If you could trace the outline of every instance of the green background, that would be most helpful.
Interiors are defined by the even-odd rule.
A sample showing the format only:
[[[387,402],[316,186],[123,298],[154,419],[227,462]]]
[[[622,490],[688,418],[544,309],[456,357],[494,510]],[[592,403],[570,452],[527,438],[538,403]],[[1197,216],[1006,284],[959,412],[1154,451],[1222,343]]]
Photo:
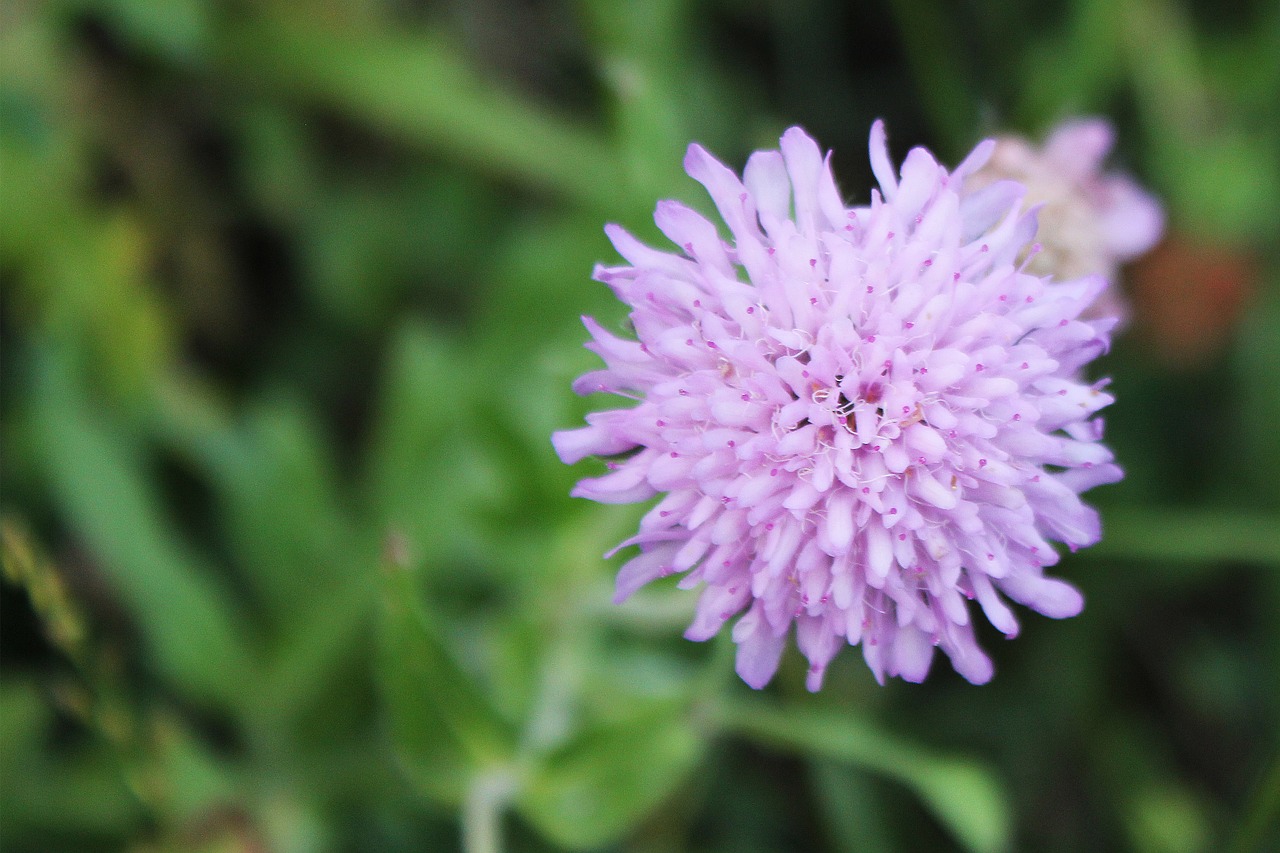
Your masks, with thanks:
[[[541,2],[5,0],[0,9],[0,359],[5,584],[0,599],[0,834],[6,851],[762,851],[1259,851],[1280,849],[1280,256],[1280,6],[1265,0],[1027,0]],[[1107,426],[1128,478],[1089,497],[1104,510],[1104,543],[1063,560],[1060,573],[1086,592],[1085,614],[1062,623],[1027,614],[1016,642],[980,632],[998,667],[993,683],[973,688],[939,661],[927,684],[877,686],[854,649],[836,659],[821,695],[803,691],[804,663],[792,649],[770,688],[755,694],[732,676],[732,643],[681,641],[694,599],[663,583],[614,608],[606,550],[632,530],[642,508],[594,506],[566,494],[594,465],[561,466],[548,440],[594,405],[569,393],[571,378],[594,365],[578,316],[620,322],[623,312],[589,269],[615,257],[600,228],[613,220],[656,242],[650,213],[660,197],[708,205],[679,162],[695,138],[735,168],[796,122],[831,149],[845,196],[865,198],[869,122],[885,117],[896,158],[919,142],[953,165],[981,136],[1006,129],[1037,137],[1063,117],[1107,114],[1121,132],[1114,160],[1166,200],[1173,260],[1128,272],[1135,322],[1102,366],[1116,381]]]

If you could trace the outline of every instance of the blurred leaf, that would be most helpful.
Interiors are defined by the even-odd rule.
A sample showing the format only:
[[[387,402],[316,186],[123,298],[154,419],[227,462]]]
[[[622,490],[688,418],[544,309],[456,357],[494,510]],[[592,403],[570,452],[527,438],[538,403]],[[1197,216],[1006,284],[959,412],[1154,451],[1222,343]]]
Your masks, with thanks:
[[[1234,359],[1234,374],[1241,399],[1249,401],[1238,410],[1243,440],[1237,448],[1241,464],[1238,469],[1246,480],[1248,493],[1264,496],[1268,507],[1280,509],[1280,455],[1280,441],[1276,441],[1276,425],[1280,423],[1280,382],[1275,382],[1275,365],[1280,364],[1280,273],[1273,270],[1269,286],[1245,314]],[[1233,478],[1237,489],[1243,484]]]
[[[10,781],[19,777],[24,761],[40,747],[43,736],[52,715],[44,700],[32,684],[8,679],[0,682],[0,772],[0,780]]]
[[[1211,836],[1208,819],[1201,801],[1181,785],[1166,782],[1140,787],[1132,792],[1129,813],[1129,829],[1136,853],[1199,853],[1208,849]]]
[[[688,189],[680,164],[691,133],[685,123],[693,114],[689,84],[694,54],[687,43],[687,4],[678,0],[660,0],[643,3],[620,3],[597,0],[583,0],[584,16],[594,31],[595,50],[603,79],[611,91],[618,138],[633,186],[652,192],[655,198],[646,200],[645,209],[658,197]],[[612,215],[617,216],[623,209],[615,202]]]
[[[1269,238],[1280,207],[1280,150],[1273,139],[1246,132],[1236,118],[1225,112],[1208,87],[1194,28],[1182,5],[1168,0],[1125,0],[1117,12],[1124,33],[1121,46],[1138,95],[1136,101],[1150,129],[1148,135],[1154,169],[1168,181],[1169,201],[1179,219],[1191,227],[1232,239]]]
[[[192,63],[205,59],[211,28],[211,14],[215,6],[203,0],[171,0],[158,4],[145,0],[64,0],[64,5],[104,16],[109,23],[120,31],[131,46],[150,54],[177,61]]]
[[[72,525],[85,540],[131,618],[140,626],[150,656],[166,675],[196,698],[236,705],[254,671],[245,633],[226,593],[206,568],[199,566],[162,511],[130,441],[91,407],[59,358],[46,352],[39,362],[35,415],[47,441],[45,470]]]
[[[394,563],[386,568],[383,580],[378,674],[396,753],[422,791],[451,804],[461,803],[470,776],[489,767],[507,764],[514,752],[514,735],[470,677],[455,660],[442,635],[439,621],[429,616],[419,598],[410,573]]]
[[[121,834],[136,826],[141,817],[139,802],[126,787],[118,758],[100,740],[59,749],[51,749],[55,719],[52,709],[32,684],[5,679],[0,684],[0,801],[3,805],[5,847],[18,846],[25,840],[38,846],[55,834]]]
[[[643,711],[623,720],[586,729],[544,758],[530,774],[517,802],[521,813],[555,843],[574,849],[594,848],[617,840],[668,797],[693,769],[702,754],[703,745],[683,706],[673,705]]]
[[[603,233],[602,222],[589,214],[572,213],[561,216],[540,218],[517,230],[494,258],[485,276],[496,284],[474,326],[473,350],[487,374],[503,378],[515,370],[535,375],[537,381],[528,389],[517,383],[510,391],[512,400],[531,413],[531,420],[518,423],[527,434],[536,428],[549,439],[550,430],[569,426],[552,420],[558,413],[568,414],[569,406],[586,411],[568,389],[574,375],[599,366],[599,357],[583,349],[588,337],[580,320],[584,314],[597,318],[602,324],[621,335],[626,310],[606,285],[591,280],[594,262],[612,263],[615,255]],[[550,395],[543,392],[552,380],[560,383],[561,392]]]
[[[1142,720],[1115,712],[1096,733],[1092,748],[1098,771],[1106,778],[1108,788],[1116,793],[1109,806],[1117,810],[1127,832],[1131,849],[1143,853],[1199,853],[1210,850],[1211,833],[1208,814],[1208,803],[1183,779],[1167,739]]]
[[[350,563],[351,577],[325,587],[322,594],[316,594],[293,612],[267,663],[263,686],[253,697],[254,709],[266,715],[271,724],[280,727],[273,733],[282,740],[297,735],[297,717],[306,709],[313,708],[327,696],[327,691],[339,686],[345,692],[351,689],[351,684],[338,684],[351,660],[365,660],[369,644],[366,635],[373,615],[376,587],[373,579],[361,571],[360,561]]]
[[[1031,44],[1024,53],[1023,70],[1025,81],[1019,123],[1023,128],[1040,128],[1069,116],[1103,109],[1112,91],[1119,83],[1123,70],[1119,48],[1122,33],[1113,0],[1079,0],[1068,5],[1069,19],[1062,33]]]
[[[976,119],[973,74],[967,66],[967,56],[952,33],[953,13],[946,4],[937,0],[893,0],[890,4],[897,18],[898,35],[909,63],[918,95],[930,114],[935,129],[942,138],[962,146],[975,136]]]
[[[1259,781],[1229,847],[1229,853],[1261,853],[1274,848],[1280,840],[1280,754],[1272,758],[1270,767]]]
[[[267,398],[258,403],[228,435],[226,444],[211,445],[200,460],[226,512],[227,531],[247,577],[262,597],[272,621],[288,625],[312,600],[326,594],[350,572],[355,558],[352,526],[339,504],[339,489],[330,450],[314,419],[296,402],[287,398]]]
[[[326,103],[377,127],[441,149],[470,166],[568,197],[598,210],[617,206],[618,188],[611,152],[592,131],[578,127],[506,92],[473,70],[464,56],[440,36],[338,29],[313,17],[291,17],[287,22],[259,16],[230,25],[221,35],[222,62],[230,72]],[[416,81],[410,88],[403,81]]]
[[[1119,557],[1192,563],[1220,563],[1224,561],[1241,561],[1280,567],[1280,517],[1248,510],[1196,510],[1114,507],[1105,514],[1103,540],[1087,553],[1100,557]]]
[[[383,534],[402,538],[415,561],[429,560],[456,539],[459,495],[474,489],[475,468],[458,463],[462,450],[456,436],[467,424],[466,403],[471,389],[463,383],[473,372],[448,337],[415,322],[401,325],[390,344],[374,421],[373,434],[365,461],[364,488],[374,521]]]
[[[988,769],[969,759],[936,756],[920,747],[900,740],[849,713],[809,708],[771,708],[759,703],[731,702],[716,707],[715,718],[726,731],[737,733],[776,748],[799,752],[812,758],[856,765],[899,781],[915,791],[943,825],[972,853],[994,853],[1010,850],[1012,841],[1012,816],[1006,795]]]
[[[163,819],[171,826],[181,826],[196,823],[236,800],[238,781],[233,775],[227,762],[214,754],[210,746],[174,716],[163,715],[150,721],[151,763],[140,782],[151,794],[153,802],[163,806]]]
[[[894,853],[883,807],[869,779],[831,761],[814,760],[809,762],[810,787],[816,799],[829,834],[835,841],[836,849],[861,853]]]

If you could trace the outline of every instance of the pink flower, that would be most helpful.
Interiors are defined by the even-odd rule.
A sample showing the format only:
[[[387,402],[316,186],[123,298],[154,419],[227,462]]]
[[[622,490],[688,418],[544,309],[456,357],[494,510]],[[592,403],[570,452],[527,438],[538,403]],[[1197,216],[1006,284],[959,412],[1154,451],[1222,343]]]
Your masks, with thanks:
[[[1076,615],[1084,603],[1078,590],[1043,573],[1060,559],[1050,540],[1081,548],[1100,539],[1099,519],[1078,494],[1121,477],[1094,414],[1112,401],[1103,383],[1082,381],[1082,367],[1107,349],[1114,318],[1081,318],[1107,283],[1097,276],[1059,283],[1029,272],[1019,259],[1036,230],[1035,215],[1021,212],[1022,186],[1008,181],[961,194],[963,183],[990,155],[995,143],[984,142],[950,175],[922,148],[913,149],[896,176],[879,121],[871,128],[871,166],[881,188],[865,207],[846,208],[818,145],[797,127],[785,132],[779,151],[756,152],[740,178],[697,145],[689,146],[684,168],[708,190],[732,239],[724,241],[715,224],[676,201],[660,202],[655,221],[682,253],[648,249],[616,225],[605,229],[627,264],[595,271],[629,307],[636,340],[616,336],[589,318],[584,321],[606,366],[575,381],[578,393],[609,392],[637,401],[633,406],[588,414],[587,426],[554,434],[555,449],[567,464],[591,455],[606,457],[609,473],[580,481],[573,494],[606,503],[630,503],[663,495],[623,546],[640,546],[616,577],[618,603],[657,577],[682,572],[682,588],[702,587],[696,616],[685,636],[706,641],[732,618],[739,676],[758,689],[772,678],[792,627],[809,665],[808,687],[816,691],[840,646],[860,644],[874,676],[923,680],[938,646],[962,676],[978,684],[992,677],[992,662],[975,642],[969,600],[1005,635],[1019,631],[1007,598],[1054,618]]]
[[[1114,132],[1109,122],[1095,117],[1066,121],[1051,132],[1040,149],[1018,136],[998,137],[990,161],[965,180],[965,192],[973,192],[1000,180],[1012,179],[1026,186],[1026,203],[1044,205],[1039,217],[1042,251],[1032,259],[1028,270],[1065,279],[1096,273],[1114,281],[1120,265],[1135,259],[1153,248],[1163,234],[1164,214],[1158,201],[1125,174],[1102,171],[1102,163],[1114,145]],[[1119,314],[1124,305],[1114,288],[1108,291],[1099,306]]]

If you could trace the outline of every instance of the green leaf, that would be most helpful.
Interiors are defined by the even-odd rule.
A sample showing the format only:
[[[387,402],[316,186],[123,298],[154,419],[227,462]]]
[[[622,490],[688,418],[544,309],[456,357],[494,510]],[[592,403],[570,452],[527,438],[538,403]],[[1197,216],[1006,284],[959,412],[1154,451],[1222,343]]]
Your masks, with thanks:
[[[439,621],[431,616],[419,598],[410,573],[397,565],[389,565],[384,572],[377,668],[381,691],[388,716],[394,748],[414,782],[427,794],[454,805],[463,801],[468,778],[486,768],[509,763],[514,751],[514,734],[447,647]]]
[[[886,820],[886,813],[870,778],[830,761],[816,760],[809,762],[810,785],[828,832],[837,842],[837,850],[855,850],[859,853],[892,853],[893,847]]]
[[[136,827],[142,816],[138,801],[125,783],[118,754],[98,739],[55,746],[55,713],[38,689],[30,683],[7,680],[0,683],[0,801],[3,805],[5,847],[23,848],[23,841],[33,842],[27,849],[43,849],[51,834],[86,833],[121,836]]]
[[[1121,33],[1112,0],[1078,0],[1068,7],[1069,20],[1061,33],[1029,46],[1022,55],[1021,65],[1024,76],[1020,121],[1025,128],[1039,128],[1069,115],[1101,109],[1121,80],[1123,69],[1119,47]]]
[[[460,51],[441,37],[332,26],[318,16],[296,16],[285,21],[259,16],[230,25],[219,35],[224,67],[258,84],[311,98],[382,129],[437,148],[473,167],[554,192],[597,209],[613,209],[619,204],[613,154],[596,133],[551,114],[497,86],[474,70]]]
[[[329,449],[312,416],[288,398],[266,398],[249,412],[243,424],[224,433],[222,441],[206,441],[200,460],[225,511],[226,528],[242,568],[261,597],[273,621],[287,624],[319,597],[329,594],[357,564],[352,525],[341,509],[335,467]]]
[[[206,57],[213,6],[199,0],[169,0],[165,3],[157,4],[143,0],[70,0],[68,5],[103,15],[115,30],[119,32],[129,44],[143,51],[169,60],[191,63],[202,62]]]
[[[1231,470],[1231,482],[1255,506],[1266,504],[1273,508],[1280,507],[1280,479],[1274,475],[1280,468],[1280,441],[1276,441],[1276,424],[1280,422],[1280,385],[1274,378],[1275,365],[1280,364],[1280,269],[1272,269],[1269,280],[1263,282],[1263,290],[1242,319],[1234,361],[1233,377],[1239,390],[1238,398],[1245,403],[1239,409],[1241,444],[1232,446],[1239,461]]]
[[[452,512],[453,496],[461,483],[448,472],[456,456],[455,445],[447,439],[463,416],[461,378],[465,373],[447,338],[417,323],[407,323],[394,333],[374,421],[375,426],[365,462],[364,487],[375,520],[384,530],[406,538],[414,554],[433,554],[449,537],[451,524],[442,523],[442,513]],[[445,488],[424,488],[425,483],[449,483]]]
[[[688,49],[686,34],[689,30],[685,3],[675,0],[622,4],[605,0],[589,0],[580,5],[591,29],[601,76],[610,91],[623,162],[629,173],[632,185],[658,197],[688,191],[690,183],[679,167],[691,134],[685,123],[696,114],[690,82],[695,74],[690,62],[697,52]]]
[[[94,408],[70,375],[62,359],[45,350],[38,362],[35,418],[45,437],[44,469],[71,524],[83,538],[124,607],[141,630],[149,656],[167,677],[199,699],[236,706],[256,671],[243,626],[227,591],[175,532],[139,460],[139,450],[106,412]]]
[[[1213,569],[1211,564],[1234,560],[1280,567],[1280,517],[1263,512],[1207,509],[1163,509],[1116,507],[1104,514],[1104,536],[1100,543],[1086,552],[1089,556],[1134,558],[1179,564],[1197,563],[1201,566],[1184,566],[1182,570]]]
[[[894,0],[890,4],[898,21],[899,38],[910,65],[918,96],[932,120],[934,127],[943,138],[962,144],[974,138],[976,89],[965,51],[960,50],[951,30],[954,22],[954,15],[947,4],[934,0]]]
[[[936,755],[919,746],[901,740],[853,714],[813,708],[771,708],[758,703],[733,702],[715,708],[716,720],[728,731],[744,735],[772,747],[794,751],[813,758],[854,765],[896,780],[915,791],[938,819],[972,853],[997,853],[1011,849],[1012,823],[1008,797],[988,768],[970,759]]]
[[[611,723],[588,728],[551,753],[532,771],[517,801],[519,812],[556,844],[574,849],[594,848],[618,840],[648,815],[682,783],[702,755],[703,741],[690,722],[686,707],[666,705]]]

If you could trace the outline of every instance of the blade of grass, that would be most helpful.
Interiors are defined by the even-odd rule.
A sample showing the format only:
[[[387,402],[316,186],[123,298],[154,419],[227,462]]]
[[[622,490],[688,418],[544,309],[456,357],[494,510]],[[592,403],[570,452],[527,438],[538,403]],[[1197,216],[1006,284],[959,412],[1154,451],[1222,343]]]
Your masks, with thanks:
[[[226,589],[196,560],[161,509],[159,499],[125,435],[94,409],[64,363],[47,351],[37,370],[36,417],[46,438],[45,470],[72,526],[90,549],[100,569],[143,634],[150,655],[162,672],[197,698],[236,706],[255,671],[246,636]]]
[[[220,64],[227,72],[248,82],[336,109],[379,130],[438,149],[461,162],[515,182],[558,194],[582,205],[602,210],[617,209],[619,190],[614,153],[597,132],[556,115],[486,79],[459,50],[438,34],[412,34],[343,30],[300,16],[281,21],[262,16],[229,25],[221,35]]]
[[[724,730],[746,736],[764,745],[796,752],[811,758],[860,767],[895,780],[914,790],[937,818],[971,853],[996,853],[1010,849],[1012,840],[1012,818],[1007,796],[988,769],[973,760],[938,755],[877,728],[872,723],[846,711],[836,712],[822,709],[769,707],[763,704],[731,701],[712,707],[712,717]]]

